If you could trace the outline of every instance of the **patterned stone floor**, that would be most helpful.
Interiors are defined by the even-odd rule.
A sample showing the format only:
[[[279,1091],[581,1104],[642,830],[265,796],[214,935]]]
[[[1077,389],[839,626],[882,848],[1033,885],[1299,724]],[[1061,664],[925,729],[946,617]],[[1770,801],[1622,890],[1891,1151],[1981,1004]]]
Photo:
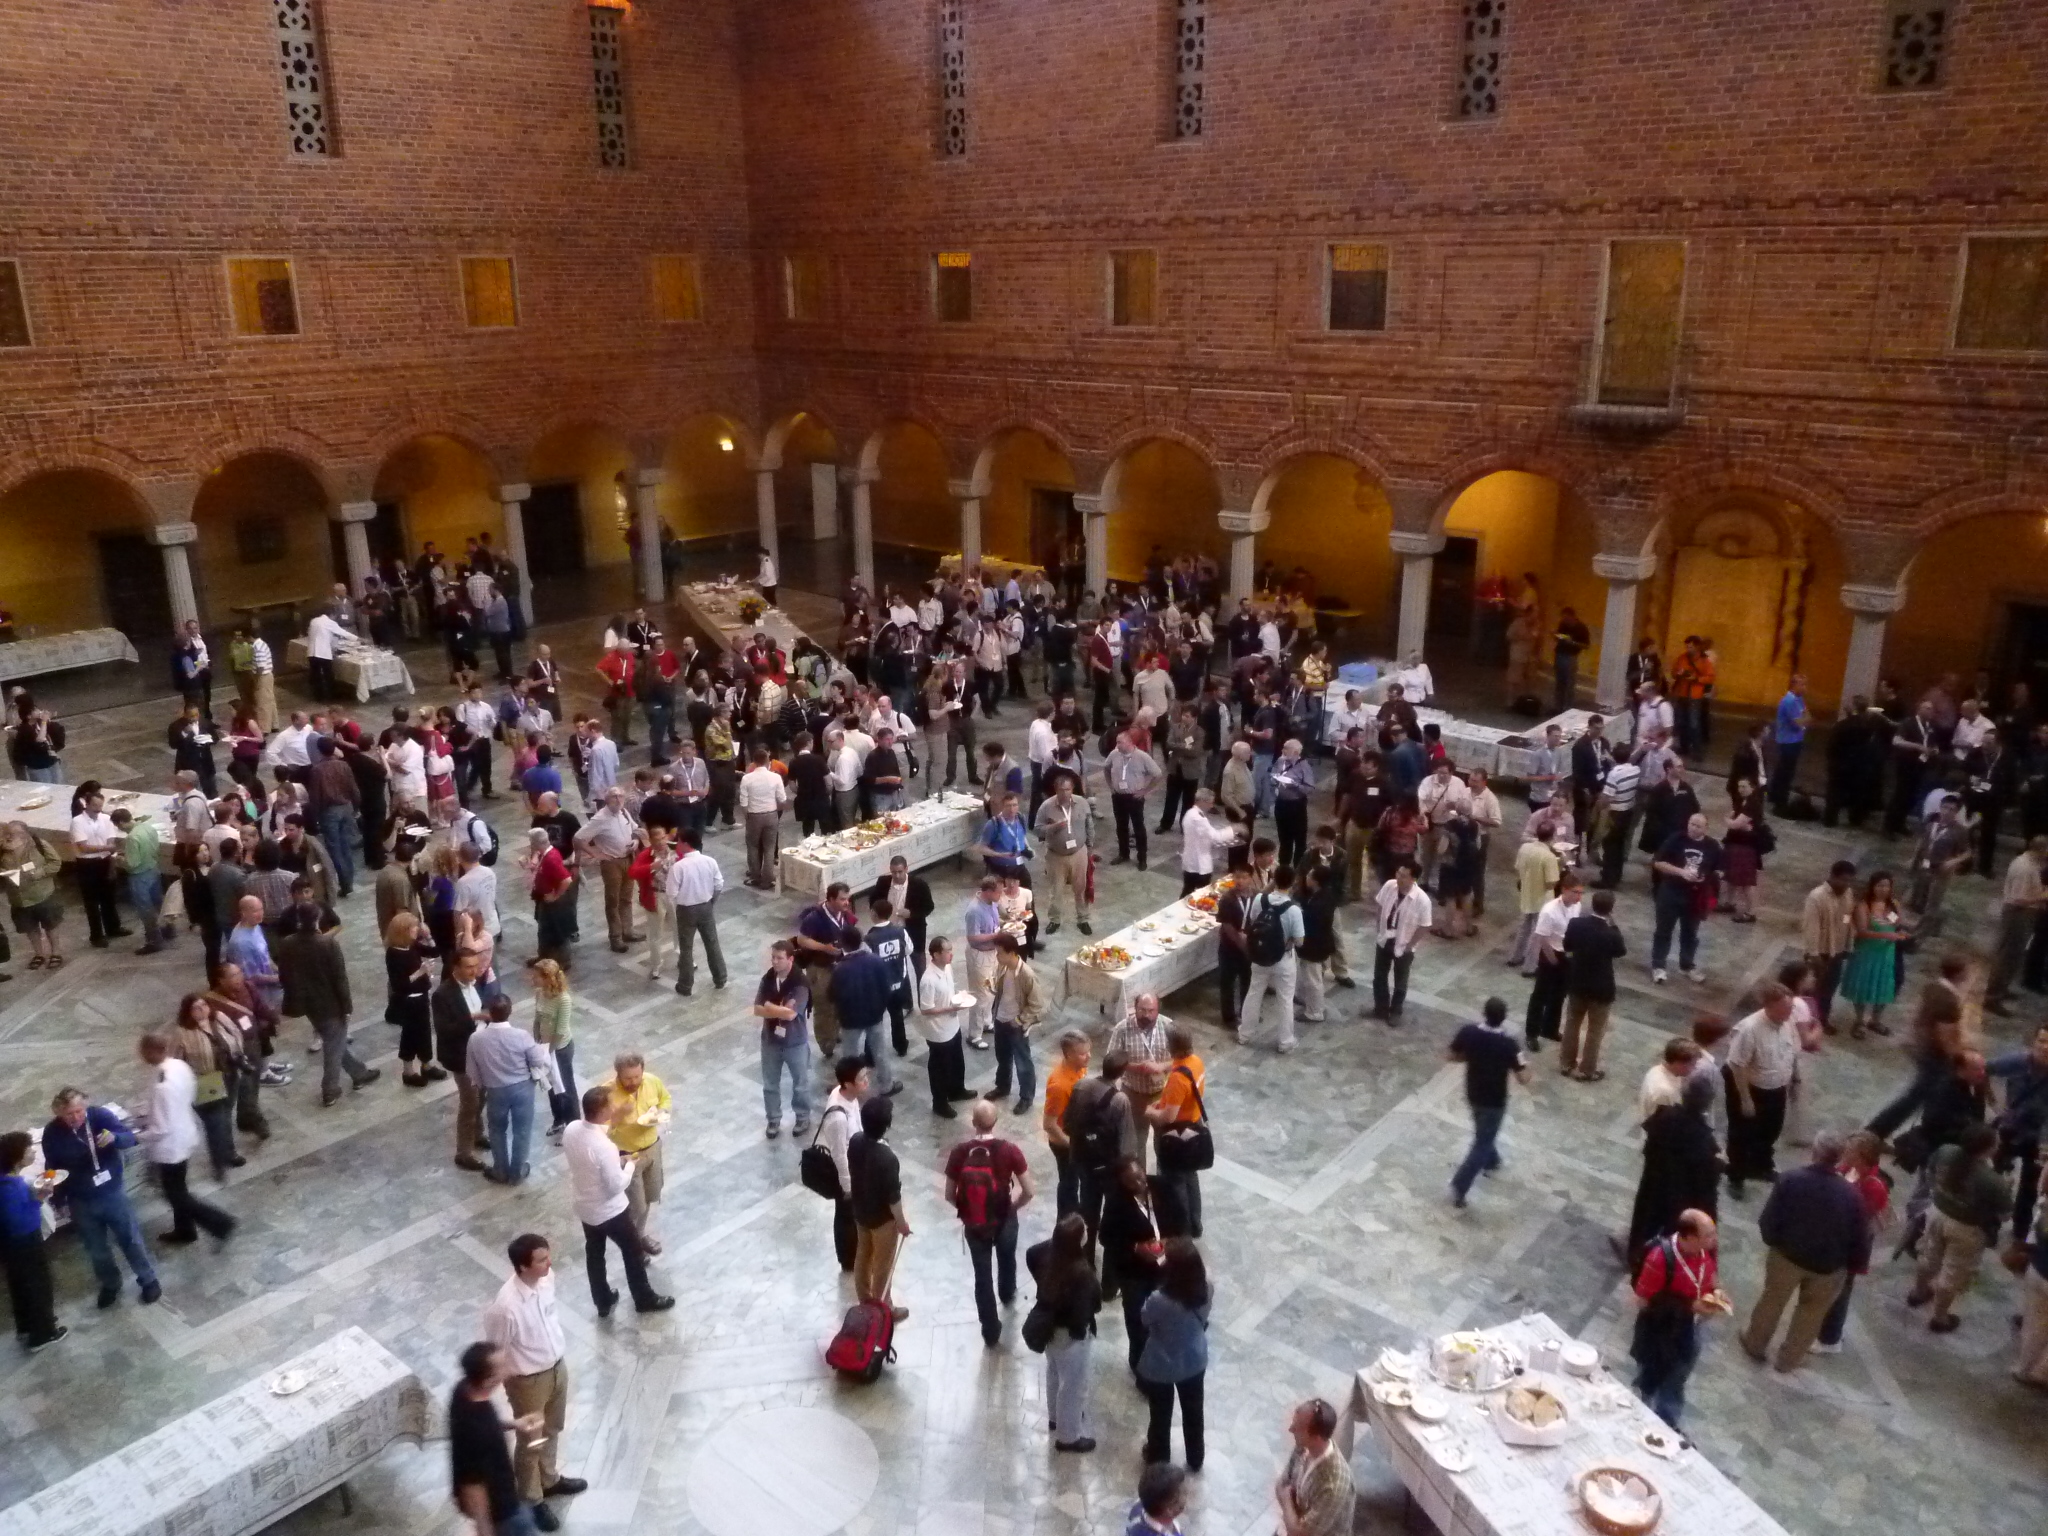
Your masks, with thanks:
[[[906,1093],[897,1130],[914,1226],[898,1288],[913,1310],[895,1370],[865,1391],[831,1380],[819,1354],[850,1294],[832,1262],[826,1208],[796,1183],[790,1141],[764,1142],[745,985],[794,916],[794,902],[736,888],[720,919],[736,986],[683,1001],[587,940],[576,971],[583,1062],[642,1048],[677,1098],[656,1276],[682,1303],[665,1317],[596,1322],[582,1284],[561,1161],[543,1142],[530,1186],[504,1192],[449,1165],[451,1095],[383,1082],[324,1111],[307,1080],[265,1096],[278,1132],[218,1196],[243,1222],[231,1245],[159,1252],[164,1302],[97,1313],[75,1245],[56,1249],[68,1342],[32,1359],[0,1350],[0,1510],[342,1327],[360,1323],[441,1393],[501,1274],[504,1240],[532,1228],[562,1243],[573,1390],[564,1464],[594,1485],[564,1510],[571,1530],[723,1535],[691,1501],[692,1456],[719,1427],[766,1408],[827,1407],[861,1425],[881,1454],[875,1491],[843,1528],[854,1536],[1054,1536],[1119,1529],[1138,1472],[1143,1406],[1121,1368],[1121,1321],[1106,1313],[1093,1376],[1100,1451],[1055,1457],[1045,1436],[1041,1368],[1008,1330],[1000,1350],[980,1346],[958,1227],[941,1204],[939,1168],[964,1122],[936,1122]],[[1222,1536],[1267,1532],[1288,1405],[1311,1391],[1333,1396],[1378,1347],[1541,1307],[1619,1357],[1630,1309],[1605,1236],[1625,1218],[1638,1160],[1630,1123],[1635,1081],[1670,1032],[1769,972],[1793,943],[1798,898],[1834,857],[1899,858],[1903,849],[1787,825],[1756,926],[1708,925],[1706,988],[1654,988],[1632,960],[1601,1087],[1562,1084],[1545,1059],[1508,1119],[1505,1170],[1454,1213],[1444,1190],[1466,1136],[1457,1074],[1441,1058],[1449,1033],[1495,991],[1519,1009],[1525,988],[1501,963],[1511,918],[1489,917],[1479,939],[1430,946],[1416,964],[1410,1022],[1397,1033],[1356,1017],[1364,991],[1348,992],[1290,1058],[1221,1032],[1212,985],[1169,998],[1166,1011],[1198,1027],[1222,1158],[1207,1182],[1205,1251],[1216,1283],[1208,1468],[1197,1484],[1187,1529]],[[1902,1307],[1903,1273],[1885,1265],[1860,1290],[1847,1351],[1787,1379],[1754,1369],[1717,1326],[1695,1380],[1689,1427],[1707,1453],[1792,1532],[2035,1532],[2048,1491],[2048,1429],[2039,1400],[2009,1382],[2011,1291],[1994,1270],[1965,1301],[1962,1331],[1935,1339]],[[115,1099],[133,1094],[132,1038],[198,980],[196,943],[155,959],[87,949],[73,913],[74,961],[54,980],[17,975],[0,993],[0,1125],[40,1125],[51,1089],[68,1080]],[[353,1517],[323,1499],[281,1530],[430,1533],[456,1529],[441,1446],[393,1448],[356,1481]],[[160,703],[72,717],[72,773],[157,787],[167,770]],[[1819,1062],[1816,1119],[1845,1124],[1868,1111],[1902,1070],[1895,1046],[1834,1044]],[[344,916],[364,1017],[357,1048],[390,1067],[394,1033],[379,1020],[376,944],[359,894]],[[1105,869],[1102,917],[1113,924],[1165,903],[1178,888],[1168,839],[1149,872]],[[1728,1286],[1745,1309],[1761,1271],[1751,1202],[1724,1225]],[[1361,1530],[1399,1529],[1399,1489],[1368,1444],[1360,1449]],[[1950,929],[1964,943],[1982,936],[1990,886],[1969,882]],[[1632,869],[1621,913],[1638,958],[1648,946],[1642,874]],[[940,868],[937,932],[954,925],[969,887],[964,873]],[[589,657],[588,624],[555,633],[571,661]],[[1040,1031],[1041,1071],[1059,1023],[1101,1024],[1080,1007]],[[509,909],[505,953],[525,953],[531,925]],[[1034,1129],[1022,1136],[1048,1186],[1051,1164]],[[1026,1213],[1026,1242],[1043,1234],[1050,1200]],[[737,883],[737,839],[713,843]],[[1069,929],[1042,964],[1053,977]]]

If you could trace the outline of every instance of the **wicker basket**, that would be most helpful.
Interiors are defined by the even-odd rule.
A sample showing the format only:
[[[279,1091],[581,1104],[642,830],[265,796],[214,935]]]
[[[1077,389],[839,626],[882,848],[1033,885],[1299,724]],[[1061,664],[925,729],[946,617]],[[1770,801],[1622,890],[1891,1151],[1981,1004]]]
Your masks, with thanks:
[[[1662,1493],[1645,1474],[1635,1469],[1621,1466],[1596,1466],[1579,1475],[1574,1486],[1580,1509],[1587,1522],[1604,1536],[1646,1536],[1660,1523],[1662,1512]],[[1649,1493],[1650,1512],[1646,1518],[1631,1523],[1602,1514],[1589,1497],[1590,1483],[1601,1476],[1611,1476],[1641,1484]]]

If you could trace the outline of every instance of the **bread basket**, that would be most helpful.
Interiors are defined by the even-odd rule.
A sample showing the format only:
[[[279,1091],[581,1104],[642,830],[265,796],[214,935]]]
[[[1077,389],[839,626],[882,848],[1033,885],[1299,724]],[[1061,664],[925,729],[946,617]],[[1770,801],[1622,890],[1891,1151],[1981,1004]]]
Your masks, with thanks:
[[[1662,1512],[1662,1493],[1645,1474],[1632,1468],[1617,1466],[1596,1466],[1585,1471],[1575,1480],[1574,1489],[1581,1512],[1590,1526],[1605,1536],[1646,1536],[1660,1523]],[[1632,1515],[1624,1512],[1617,1502],[1603,1493],[1603,1479],[1606,1485],[1619,1485],[1639,1494],[1641,1513]]]

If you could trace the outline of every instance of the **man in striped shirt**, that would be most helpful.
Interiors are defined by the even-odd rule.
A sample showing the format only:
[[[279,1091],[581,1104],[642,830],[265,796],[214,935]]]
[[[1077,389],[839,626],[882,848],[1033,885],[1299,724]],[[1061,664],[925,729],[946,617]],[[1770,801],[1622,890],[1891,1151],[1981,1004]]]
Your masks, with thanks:
[[[1613,889],[1619,884],[1636,815],[1637,799],[1643,772],[1635,762],[1617,756],[1603,775],[1595,804],[1595,816],[1601,830],[1598,838],[1600,873],[1594,889]]]

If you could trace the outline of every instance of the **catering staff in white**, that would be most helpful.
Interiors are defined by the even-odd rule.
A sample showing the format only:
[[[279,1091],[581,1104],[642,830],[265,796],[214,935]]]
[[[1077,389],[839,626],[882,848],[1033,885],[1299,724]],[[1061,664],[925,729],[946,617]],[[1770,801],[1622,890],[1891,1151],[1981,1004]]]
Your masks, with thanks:
[[[507,1247],[512,1272],[483,1313],[483,1338],[501,1351],[506,1396],[517,1422],[539,1421],[538,1435],[522,1429],[517,1434],[515,1472],[519,1500],[532,1507],[534,1525],[544,1532],[559,1529],[559,1519],[543,1500],[584,1492],[588,1482],[559,1474],[558,1457],[569,1393],[563,1333],[557,1311],[551,1249],[546,1237],[527,1232],[514,1238]]]
[[[1193,804],[1181,819],[1182,842],[1180,858],[1183,874],[1181,896],[1185,897],[1210,884],[1214,879],[1218,854],[1232,842],[1234,835],[1229,829],[1219,828],[1211,817],[1215,801],[1214,790],[1204,786],[1196,790]]]

